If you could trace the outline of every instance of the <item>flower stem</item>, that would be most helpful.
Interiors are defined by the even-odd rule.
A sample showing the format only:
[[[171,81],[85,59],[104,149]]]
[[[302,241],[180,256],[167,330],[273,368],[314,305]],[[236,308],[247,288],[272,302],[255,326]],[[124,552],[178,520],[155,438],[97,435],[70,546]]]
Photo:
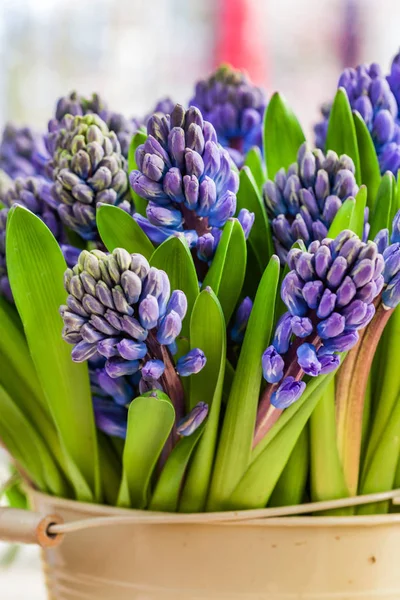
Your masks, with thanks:
[[[357,494],[360,463],[364,402],[369,374],[377,345],[387,322],[393,311],[385,309],[380,302],[373,319],[362,333],[356,346],[350,351],[338,373],[336,397],[337,407],[337,427],[338,447],[346,482],[351,496]]]

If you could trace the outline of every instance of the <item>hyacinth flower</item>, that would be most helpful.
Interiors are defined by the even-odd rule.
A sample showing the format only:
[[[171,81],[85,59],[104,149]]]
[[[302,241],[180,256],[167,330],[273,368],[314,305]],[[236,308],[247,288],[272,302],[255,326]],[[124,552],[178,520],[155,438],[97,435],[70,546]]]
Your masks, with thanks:
[[[400,165],[399,95],[399,77],[398,56],[396,56],[392,65],[391,73],[388,77],[384,76],[380,67],[377,63],[359,65],[356,69],[350,68],[345,69],[338,80],[338,88],[344,88],[346,92],[352,109],[360,114],[372,136],[379,160],[381,172],[392,171],[396,176]],[[323,110],[323,120],[315,126],[316,140],[318,146],[324,148],[326,140],[327,126],[329,115],[329,111],[326,105]]]
[[[68,269],[65,274],[65,287],[68,293],[67,305],[61,307],[60,311],[64,322],[63,337],[68,343],[73,344],[72,359],[77,362],[105,359],[104,364],[96,373],[97,392],[100,388],[122,406],[127,405],[135,395],[133,391],[136,385],[140,394],[157,388],[168,394],[174,404],[178,420],[183,416],[183,389],[179,376],[187,376],[199,372],[207,361],[201,350],[194,349],[174,363],[175,340],[180,334],[187,307],[186,295],[178,289],[171,292],[169,278],[164,271],[151,267],[142,255],[129,253],[122,249],[115,249],[112,254],[106,254],[98,250],[83,251],[73,269]]]
[[[259,405],[254,445],[262,439],[283,410],[299,399],[306,387],[304,376],[316,377],[336,369],[340,362],[339,354],[353,348],[359,339],[358,330],[364,329],[375,315],[374,301],[384,286],[384,259],[374,242],[363,242],[351,230],[344,230],[334,239],[316,240],[309,245],[307,252],[296,248],[289,252],[288,259],[289,272],[282,282],[281,297],[288,310],[278,321],[272,345],[265,350],[262,359],[263,376],[268,383]]]
[[[253,302],[250,297],[245,297],[239,306],[236,312],[233,325],[231,331],[231,339],[236,343],[241,343],[243,340],[247,325],[253,305]]]
[[[262,147],[262,122],[267,102],[264,92],[252,83],[246,74],[227,65],[222,65],[208,78],[200,81],[196,84],[194,97],[190,100],[190,105],[198,107],[206,120],[212,123],[217,133],[219,141],[224,147],[228,148],[232,158],[239,167],[243,164],[244,156],[251,147],[255,146]]]
[[[0,145],[0,169],[3,169],[11,178],[35,176],[38,175],[45,176],[45,167],[50,157],[45,146],[44,137],[39,134],[33,133],[29,127],[17,127],[9,123],[5,127]]]
[[[190,247],[196,249],[198,258],[206,262],[211,261],[222,233],[221,229],[236,212],[236,193],[238,189],[238,175],[231,162],[228,153],[218,143],[214,127],[208,122],[204,120],[200,111],[193,106],[186,110],[180,105],[176,105],[170,115],[154,114],[149,120],[147,126],[148,136],[145,143],[139,146],[136,151],[136,161],[138,168],[130,173],[130,182],[133,189],[140,197],[148,201],[146,209],[147,218],[135,213],[135,219],[154,244],[159,244],[172,235],[185,237]],[[240,220],[247,236],[251,227],[251,214],[246,210],[242,210]]]
[[[104,121],[96,114],[82,116],[67,115],[62,120],[59,127],[49,134],[47,143],[52,156],[48,168],[54,183],[47,198],[48,205],[57,211],[63,223],[86,240],[96,240],[98,236],[96,225],[96,208],[99,203],[117,205],[130,212],[128,181],[125,160],[121,153],[120,145],[115,133],[109,130]]]
[[[332,149],[325,154],[319,149],[312,151],[304,142],[298,151],[297,162],[292,164],[287,171],[280,169],[277,173],[274,181],[267,181],[263,190],[265,203],[272,228],[275,249],[282,262],[286,262],[288,254],[293,244],[298,240],[302,240],[307,244],[324,239],[338,211],[346,199],[357,195],[358,189],[354,174],[355,168],[352,159],[346,155],[338,156]],[[368,236],[368,213],[366,209],[364,238]]]
[[[94,93],[88,98],[73,91],[68,95],[60,98],[57,103],[55,113],[55,117],[49,121],[48,128],[50,134],[54,132],[62,126],[62,120],[66,115],[81,116],[89,114],[97,114],[106,124],[109,130],[115,133],[120,144],[121,152],[125,158],[127,157],[130,143],[133,135],[140,128],[140,123],[135,119],[128,119],[123,114],[110,110],[107,106],[106,102],[98,94]]]
[[[16,178],[12,184],[0,198],[0,202],[6,207],[0,210],[0,295],[4,296],[11,302],[13,301],[12,294],[7,275],[7,268],[5,251],[6,239],[6,227],[8,214],[11,207],[16,204],[23,206],[27,208],[41,218],[51,231],[60,244],[66,260],[68,264],[74,264],[79,252],[73,247],[68,244],[64,229],[57,212],[50,207],[45,200],[50,191],[51,183],[41,177]]]
[[[336,390],[336,396],[338,431],[338,449],[342,460],[344,473],[349,490],[351,494],[356,494],[358,489],[362,433],[362,422],[358,415],[363,414],[368,378],[379,340],[389,320],[400,301],[400,239],[399,232],[400,210],[394,219],[392,235],[389,243],[389,230],[383,230],[379,232],[375,240],[379,249],[382,253],[384,267],[383,272],[383,289],[375,301],[376,312],[372,321],[361,333],[356,347],[350,352],[338,374]],[[377,411],[381,410],[379,405]]]

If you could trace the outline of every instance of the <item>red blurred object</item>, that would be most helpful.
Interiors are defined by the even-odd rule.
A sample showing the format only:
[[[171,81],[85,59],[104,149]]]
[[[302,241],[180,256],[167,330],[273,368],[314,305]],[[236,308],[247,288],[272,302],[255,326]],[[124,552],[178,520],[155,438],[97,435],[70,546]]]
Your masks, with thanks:
[[[266,54],[266,46],[263,42],[259,25],[259,19],[257,3],[253,0],[219,0],[219,6],[217,12],[216,35],[216,66],[222,63],[228,63],[234,67],[246,70],[255,83],[266,85],[269,73]]]

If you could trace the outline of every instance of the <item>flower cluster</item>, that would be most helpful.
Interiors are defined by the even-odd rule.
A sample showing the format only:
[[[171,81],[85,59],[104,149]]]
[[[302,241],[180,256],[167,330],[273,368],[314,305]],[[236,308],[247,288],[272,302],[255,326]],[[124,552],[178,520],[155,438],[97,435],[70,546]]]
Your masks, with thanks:
[[[133,216],[151,240],[156,243],[160,243],[172,235],[181,235],[186,237],[190,247],[196,247],[199,258],[205,261],[211,260],[221,235],[221,228],[236,212],[236,194],[238,187],[238,175],[232,164],[227,151],[218,145],[215,129],[210,123],[204,120],[200,111],[193,106],[186,110],[180,105],[176,105],[170,115],[156,113],[149,120],[147,126],[148,136],[145,143],[137,147],[136,158],[138,169],[130,173],[130,184],[137,194],[148,201],[146,211],[147,219],[137,214]],[[248,210],[243,210],[240,218],[246,233],[250,232],[252,218]]]
[[[212,123],[217,133],[220,143],[227,148],[238,166],[242,165],[245,153],[254,145],[261,147],[262,137],[262,124],[266,103],[265,95],[260,88],[253,85],[245,73],[225,65],[218,68],[216,72],[207,79],[199,81],[196,86],[194,95],[189,104],[199,108],[205,119]]]
[[[400,77],[399,56],[396,56],[393,61],[390,75],[385,78],[379,65],[374,63],[359,65],[356,69],[350,68],[345,69],[339,78],[338,85],[346,90],[352,109],[358,112],[365,122],[372,136],[378,156],[382,174],[388,170],[396,174],[400,166],[400,130],[399,123]],[[316,140],[319,147],[323,148],[325,144],[329,111],[325,105],[323,112],[323,121],[315,126]]]
[[[262,361],[264,378],[272,385],[270,403],[277,408],[286,408],[300,397],[306,385],[301,380],[304,374],[314,377],[335,369],[339,364],[338,353],[350,350],[358,341],[358,330],[364,328],[375,315],[374,299],[380,294],[384,285],[384,258],[373,241],[363,242],[352,231],[344,230],[334,240],[312,241],[307,252],[296,249],[289,251],[288,264],[291,270],[282,281],[281,296],[288,310],[279,320],[272,345],[267,348],[263,355]]]
[[[26,127],[18,128],[11,124],[7,124],[4,130],[0,146],[0,169],[3,169],[11,178],[32,176],[45,174],[45,166],[49,158],[45,145],[43,136],[33,133],[30,128]]]
[[[9,210],[14,204],[18,204],[27,208],[41,218],[49,228],[60,243],[66,242],[62,225],[56,211],[49,207],[45,200],[50,191],[51,184],[41,177],[29,177],[25,178],[16,178],[4,194],[0,197],[0,201],[6,207],[0,210],[0,294],[5,296],[11,303],[12,295],[7,275],[7,271],[5,251],[6,241],[6,226]],[[73,249],[67,245],[63,245],[62,247],[68,255],[71,255]]]
[[[120,144],[122,154],[127,157],[130,143],[132,136],[136,132],[140,125],[138,121],[134,119],[128,119],[120,113],[109,110],[106,103],[98,94],[93,93],[91,97],[85,97],[74,91],[58,100],[54,118],[50,120],[48,127],[50,134],[62,126],[62,120],[66,115],[79,116],[83,116],[89,114],[97,114],[116,135]]]
[[[264,186],[264,198],[268,214],[271,221],[275,250],[282,261],[286,262],[288,252],[297,240],[302,240],[307,244],[315,240],[322,241],[326,236],[336,214],[344,201],[348,198],[356,195],[358,188],[354,175],[355,169],[353,161],[346,155],[339,156],[333,151],[329,150],[325,156],[320,149],[311,151],[305,142],[299,149],[296,163],[291,164],[286,173],[284,169],[278,171],[274,181],[268,180]],[[368,224],[366,224],[365,237],[368,233]],[[368,211],[366,211],[365,222],[367,222]]]
[[[168,390],[169,369],[172,364],[172,355],[175,351],[175,340],[180,333],[187,306],[186,295],[178,289],[171,292],[169,280],[165,272],[150,266],[142,255],[129,253],[122,249],[115,249],[112,254],[106,254],[98,250],[83,251],[76,266],[65,273],[65,287],[68,292],[67,305],[60,309],[64,321],[63,338],[74,346],[71,357],[77,362],[104,357],[105,362],[97,381],[98,385],[123,404],[127,404],[127,394],[117,392],[111,381],[122,377],[136,375],[136,382],[141,393],[157,386],[159,380],[162,389]],[[206,362],[202,351],[195,348],[176,362],[176,371],[183,377],[200,371]],[[126,386],[126,380],[117,384]]]
[[[129,211],[130,209],[128,183],[125,160],[120,151],[120,145],[115,133],[111,131],[97,114],[82,116],[65,115],[58,127],[49,135],[47,141],[52,157],[48,165],[54,184],[48,198],[49,205],[57,210],[64,224],[87,240],[96,239],[97,235],[96,224],[96,208],[99,203],[118,205]]]

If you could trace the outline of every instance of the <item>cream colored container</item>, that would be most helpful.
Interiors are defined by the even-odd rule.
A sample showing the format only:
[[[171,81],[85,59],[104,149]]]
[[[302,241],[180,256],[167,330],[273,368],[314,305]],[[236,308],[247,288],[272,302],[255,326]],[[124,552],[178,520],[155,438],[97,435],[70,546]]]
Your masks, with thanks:
[[[77,531],[67,531],[60,545],[42,550],[46,579],[50,600],[353,600],[400,600],[400,514],[363,517],[312,517],[252,518],[258,515],[271,515],[271,510],[216,514],[186,515],[171,515],[118,509],[63,500],[32,492],[33,507],[43,515],[55,514],[61,517],[69,528]]]

